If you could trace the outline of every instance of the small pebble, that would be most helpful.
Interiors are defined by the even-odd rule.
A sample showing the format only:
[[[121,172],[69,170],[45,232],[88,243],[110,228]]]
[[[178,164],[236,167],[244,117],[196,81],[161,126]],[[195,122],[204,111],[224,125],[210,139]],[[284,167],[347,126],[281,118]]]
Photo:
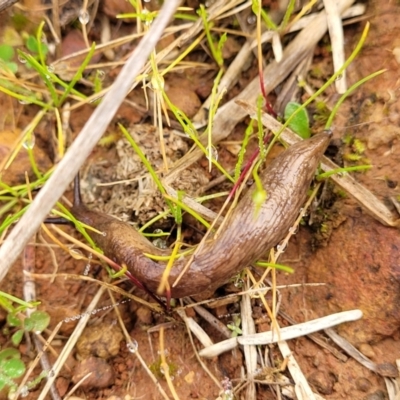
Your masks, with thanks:
[[[359,377],[356,381],[356,385],[357,389],[363,392],[369,392],[372,386],[371,382],[367,379],[362,377]]]
[[[92,356],[100,357],[106,359],[118,355],[120,348],[120,343],[123,339],[123,335],[119,326],[105,322],[98,325],[87,327],[83,332],[77,343],[77,351],[81,358],[85,358]]]
[[[68,390],[70,381],[67,379],[63,377],[58,377],[56,380],[55,384],[58,392],[61,397],[64,397]]]
[[[147,307],[142,306],[138,308],[136,312],[137,322],[141,325],[151,325],[153,321],[152,311]]]
[[[360,352],[364,355],[369,358],[373,358],[375,357],[375,353],[372,347],[372,346],[367,343],[362,343],[359,347]]]
[[[91,373],[91,375],[84,380],[81,384],[82,388],[90,389],[97,388],[105,388],[110,386],[114,384],[115,380],[114,372],[111,366],[104,360],[100,358],[94,357],[89,357],[78,364],[74,374],[72,380],[75,384],[88,374]]]
[[[194,309],[195,308],[189,307],[185,309],[186,316],[189,318],[194,318],[196,317],[196,313]]]
[[[328,373],[329,372],[321,371],[316,371],[308,377],[308,382],[312,385],[317,389],[319,393],[326,395],[332,394],[333,392],[333,388],[335,381],[333,375]]]

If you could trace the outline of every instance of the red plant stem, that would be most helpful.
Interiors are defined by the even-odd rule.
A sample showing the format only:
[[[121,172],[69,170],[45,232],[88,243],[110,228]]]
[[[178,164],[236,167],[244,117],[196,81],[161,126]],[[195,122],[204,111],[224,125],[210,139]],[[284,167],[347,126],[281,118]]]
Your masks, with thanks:
[[[253,153],[243,169],[236,183],[235,183],[228,196],[228,200],[232,199],[236,191],[242,182],[252,165],[254,161],[258,156],[260,152],[260,150],[258,147],[254,153]],[[270,141],[272,136],[271,134],[267,134],[264,139],[264,144],[266,144]]]

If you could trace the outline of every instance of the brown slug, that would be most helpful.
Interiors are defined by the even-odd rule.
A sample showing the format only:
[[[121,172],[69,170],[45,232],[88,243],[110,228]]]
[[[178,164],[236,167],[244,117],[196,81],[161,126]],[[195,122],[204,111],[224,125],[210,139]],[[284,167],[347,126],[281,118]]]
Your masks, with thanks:
[[[329,143],[330,133],[324,132],[295,144],[275,158],[266,168],[260,177],[263,186],[267,193],[267,199],[258,211],[252,199],[252,187],[248,190],[230,215],[218,237],[207,240],[192,261],[190,267],[176,286],[171,286],[188,261],[187,257],[176,260],[169,276],[172,297],[177,298],[208,293],[222,285],[244,268],[266,255],[269,250],[280,242],[294,222],[305,199],[310,184],[313,178],[320,159]],[[149,259],[144,254],[164,255],[171,254],[157,248],[131,226],[103,213],[89,210],[81,201],[78,184],[76,185],[74,203],[71,211],[77,219],[101,231],[105,236],[87,231],[93,239],[108,257],[120,264],[125,263],[132,274],[150,291],[156,292],[166,264]]]

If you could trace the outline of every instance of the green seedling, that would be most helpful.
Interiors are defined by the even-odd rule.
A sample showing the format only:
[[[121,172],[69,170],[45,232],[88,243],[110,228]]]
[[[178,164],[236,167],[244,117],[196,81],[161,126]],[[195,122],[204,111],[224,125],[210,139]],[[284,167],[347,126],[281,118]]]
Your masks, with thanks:
[[[285,13],[282,21],[280,26],[280,30],[284,30],[287,25],[288,25],[290,18],[292,15],[294,11],[295,3],[296,5],[296,0],[290,0],[289,3],[286,8],[286,12]]]
[[[227,328],[231,330],[232,332],[231,336],[234,337],[236,337],[243,334],[241,333],[243,333],[240,327],[241,323],[241,318],[237,315],[233,315],[233,319],[232,323],[227,324]]]
[[[0,305],[3,309],[9,313],[15,313],[22,312],[28,309],[34,308],[41,303],[36,301],[28,302],[27,302],[9,294],[4,292],[0,291]]]
[[[325,125],[330,115],[331,111],[328,107],[325,102],[317,100],[315,104],[316,110],[315,115],[314,113],[313,118],[315,121]]]
[[[13,61],[11,60],[14,58],[15,52],[13,47],[9,45],[3,44],[4,45],[0,45],[0,69],[5,69],[10,71],[14,74],[16,73],[18,69],[18,65]]]
[[[216,45],[214,38],[211,33],[211,31],[213,24],[208,21],[207,17],[207,12],[204,5],[201,4],[199,9],[197,11],[198,15],[199,15],[203,22],[204,28],[209,46],[213,57],[219,67],[222,68],[223,66],[223,62],[222,49],[225,42],[226,42],[227,37],[226,33],[222,35]]]
[[[13,328],[17,328],[16,332],[14,332],[11,338],[12,343],[16,346],[18,346],[22,339],[25,332],[29,332],[40,333],[45,329],[46,329],[50,321],[50,317],[49,314],[43,311],[35,311],[28,317],[23,317],[21,313],[15,313],[15,312],[7,314],[7,324]]]
[[[8,334],[13,328],[17,328],[10,338],[14,346],[19,346],[25,332],[31,332],[40,333],[49,325],[50,317],[46,312],[40,311],[33,311],[29,317],[25,317],[22,313],[37,306],[40,302],[27,302],[4,292],[0,292],[0,307],[7,311],[7,327],[3,328],[3,334]],[[25,372],[26,368],[24,363],[21,359],[21,355],[18,350],[11,348],[0,350],[0,391],[5,388],[9,388],[9,394],[15,392],[18,386],[14,379],[20,378]]]
[[[307,113],[306,109],[302,108],[299,112],[295,112],[302,106],[295,102],[289,102],[286,106],[284,112],[284,120],[287,121],[295,113],[294,117],[290,119],[289,128],[291,129],[301,137],[305,139],[309,138],[311,134],[310,130],[308,113]]]
[[[25,45],[28,50],[36,60],[43,60],[43,64],[45,61],[46,57],[48,53],[48,49],[47,45],[37,38],[35,36],[29,35],[27,39],[26,40]],[[32,68],[32,65],[28,62],[27,66]]]
[[[11,392],[15,391],[18,386],[15,380],[21,377],[25,373],[26,369],[24,362],[21,359],[21,355],[19,351],[10,347],[0,351],[0,391],[8,387]]]
[[[245,131],[245,135],[243,139],[242,143],[238,156],[238,160],[235,166],[235,170],[234,181],[237,182],[241,174],[241,171],[246,151],[250,138],[254,131],[253,125],[253,121],[250,121],[250,122]]]

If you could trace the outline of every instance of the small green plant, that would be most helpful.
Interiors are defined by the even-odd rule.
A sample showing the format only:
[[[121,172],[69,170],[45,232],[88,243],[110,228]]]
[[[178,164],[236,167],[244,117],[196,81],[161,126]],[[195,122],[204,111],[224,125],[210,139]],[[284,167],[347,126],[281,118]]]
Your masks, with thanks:
[[[4,335],[11,335],[11,341],[14,346],[19,346],[25,332],[41,333],[47,327],[50,321],[50,317],[46,312],[40,311],[33,311],[30,316],[26,317],[23,312],[37,306],[40,302],[26,302],[16,297],[0,291],[0,306],[7,311],[7,326],[2,330]],[[21,354],[17,349],[11,348],[7,348],[0,351],[0,391],[5,388],[9,388],[9,395],[17,390],[17,385],[15,380],[21,377],[25,372],[26,368],[24,363],[21,359]],[[40,381],[43,377],[38,378]],[[27,388],[31,387],[28,384]]]
[[[11,341],[15,346],[19,345],[23,337],[24,332],[30,332],[41,333],[48,325],[50,321],[50,317],[48,313],[41,311],[33,311],[30,316],[26,317],[23,312],[40,304],[39,302],[26,302],[4,292],[0,292],[0,306],[8,312],[7,319],[7,326],[3,332],[9,334],[9,327],[18,329],[12,334]]]
[[[317,100],[316,99],[315,106],[316,108],[314,116],[313,114],[313,119],[317,122],[325,125],[330,115],[331,111],[328,107],[325,102]]]
[[[347,161],[354,163],[358,162],[366,164],[371,164],[368,158],[364,156],[366,148],[364,143],[360,140],[355,138],[350,135],[346,135],[343,141],[349,148],[344,154],[343,158]]]
[[[10,347],[0,351],[0,391],[8,387],[10,391],[15,391],[17,387],[15,380],[21,377],[25,372],[26,368],[24,363],[21,359],[21,355],[19,351]]]
[[[40,40],[34,36],[33,35],[29,35],[26,39],[25,44],[26,47],[33,57],[37,60],[41,60],[41,59],[45,61],[48,53],[48,46]],[[28,67],[33,67],[29,62],[27,63]]]
[[[22,314],[18,313],[9,313],[7,317],[7,323],[10,327],[18,329],[12,334],[11,341],[15,346],[19,345],[22,339],[25,332],[29,332],[40,333],[45,329],[46,329],[50,321],[50,317],[48,313],[41,311],[34,311],[29,317],[21,318]]]
[[[241,323],[241,319],[240,316],[236,315],[233,316],[233,320],[231,323],[227,324],[227,328],[231,330],[232,332],[231,336],[234,337],[236,337],[242,334],[242,331],[240,327]]]
[[[301,106],[301,105],[295,102],[288,102],[285,108],[284,115],[285,122],[293,115],[293,118],[290,120],[289,127],[302,138],[305,139],[309,138],[311,133],[310,130],[308,113],[307,113],[306,109],[302,108],[299,112],[295,113]]]
[[[13,61],[11,60],[13,59],[15,54],[14,49],[12,46],[5,44],[1,45],[0,46],[0,69],[5,69],[10,71],[15,74],[17,72],[18,68],[17,64]]]

